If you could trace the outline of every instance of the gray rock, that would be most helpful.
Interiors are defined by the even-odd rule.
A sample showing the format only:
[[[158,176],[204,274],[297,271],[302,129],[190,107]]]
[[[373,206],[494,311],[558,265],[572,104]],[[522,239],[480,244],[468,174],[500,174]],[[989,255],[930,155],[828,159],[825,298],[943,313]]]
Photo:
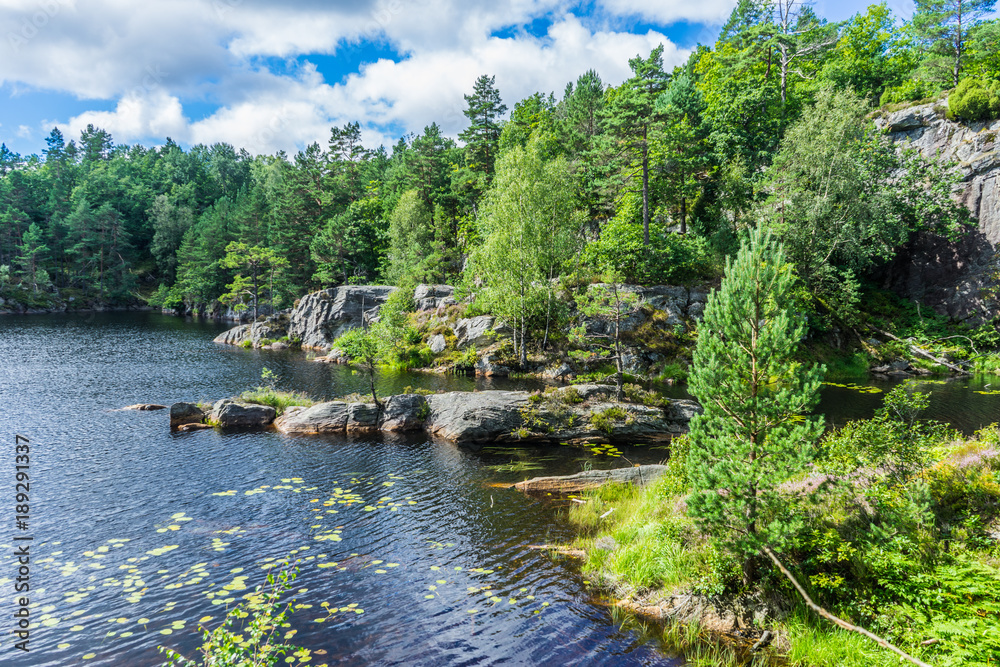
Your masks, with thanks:
[[[571,377],[573,374],[573,369],[566,363],[559,364],[561,365],[548,368],[541,372],[541,377],[549,379],[559,379]]]
[[[529,406],[528,392],[485,391],[481,392],[451,392],[426,396],[429,412],[426,429],[433,435],[458,443],[485,443],[510,440],[512,432],[521,426],[522,420],[519,410]]]
[[[380,418],[380,412],[377,406],[373,403],[349,403],[347,412],[348,416],[346,427],[346,432],[372,432],[378,430]]]
[[[929,119],[933,117],[932,105],[925,105],[912,107],[895,112],[890,115],[886,123],[890,132],[905,132],[926,126],[929,122]]]
[[[348,403],[340,401],[332,401],[317,404],[308,408],[296,410],[289,409],[281,417],[276,420],[275,425],[278,430],[284,433],[316,434],[345,432],[347,428],[348,416]]]
[[[447,285],[430,285],[422,284],[415,287],[414,298],[418,311],[427,311],[458,304],[454,296],[455,287]]]
[[[171,405],[169,415],[171,428],[176,428],[185,424],[196,423],[200,423],[205,419],[206,415],[204,411],[194,403],[175,403]]]
[[[437,334],[432,336],[428,342],[428,346],[432,353],[437,354],[443,353],[447,346],[446,340],[444,334]]]
[[[425,397],[419,394],[403,394],[391,396],[386,400],[385,409],[380,426],[381,430],[390,432],[419,430],[423,427],[425,419],[429,413]]]
[[[275,420],[276,410],[270,406],[238,402],[230,399],[224,399],[214,403],[211,415],[211,420],[223,428],[259,428],[269,425]]]
[[[510,375],[510,368],[496,363],[496,355],[488,352],[478,359],[475,365],[475,371],[477,375],[488,377],[505,377]]]
[[[243,324],[226,331],[214,338],[213,342],[239,346],[249,339],[250,325]]]
[[[643,465],[609,470],[592,470],[566,476],[537,477],[512,485],[517,489],[529,494],[548,493],[574,494],[598,487],[608,482],[627,483],[642,486],[654,481],[667,471],[667,465]],[[618,545],[612,544],[604,548],[612,551]]]
[[[994,305],[988,296],[998,285],[995,263],[996,246],[1000,241],[1000,152],[997,137],[1000,132],[1000,120],[974,123],[948,121],[943,113],[945,99],[933,104],[923,105],[897,112],[881,123],[890,131],[890,139],[899,144],[919,151],[924,157],[947,164],[957,162],[962,182],[954,197],[966,206],[978,223],[978,232],[965,233],[955,243],[928,233],[919,233],[900,256],[882,271],[881,283],[908,301],[916,300],[930,307],[938,314],[976,326],[993,318]]]
[[[312,293],[303,297],[289,315],[288,337],[301,339],[302,348],[329,349],[335,339],[347,331],[362,326],[364,317],[370,321],[377,316],[378,310],[388,297],[397,288],[386,286],[343,286]]]
[[[666,418],[670,421],[677,423],[687,424],[696,415],[703,413],[703,407],[695,401],[686,399],[670,399],[669,403],[665,410]]]
[[[483,315],[471,318],[461,319],[455,324],[453,329],[457,338],[457,346],[462,349],[469,346],[486,347],[510,335],[510,329],[499,323],[492,315]]]
[[[904,359],[900,359],[891,362],[889,366],[892,371],[907,371],[910,367],[910,362]]]

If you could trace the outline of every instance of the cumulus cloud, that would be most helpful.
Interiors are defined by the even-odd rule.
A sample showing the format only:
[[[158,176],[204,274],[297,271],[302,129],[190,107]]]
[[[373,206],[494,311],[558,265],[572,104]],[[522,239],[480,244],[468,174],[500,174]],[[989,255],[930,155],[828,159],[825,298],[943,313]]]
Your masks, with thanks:
[[[607,82],[617,84],[629,75],[627,60],[664,43],[667,69],[688,56],[659,32],[634,33],[607,25],[594,27],[592,17],[580,19],[570,11],[580,3],[569,0],[293,0],[279,4],[269,0],[148,0],[140,5],[113,0],[4,0],[0,5],[0,24],[9,28],[0,38],[0,83],[18,89],[55,91],[82,99],[116,100],[115,110],[83,112],[58,124],[71,134],[91,123],[109,130],[122,143],[169,137],[187,143],[226,141],[259,153],[294,150],[313,141],[326,142],[332,125],[361,121],[366,143],[394,143],[390,129],[417,132],[434,120],[454,137],[465,125],[463,98],[479,74],[494,74],[507,106],[536,91],[560,93],[566,83],[592,67]],[[603,0],[604,10],[623,16],[640,16],[649,22],[718,21],[728,13],[735,0],[705,0],[701,3]],[[365,64],[339,82],[326,81],[307,60],[314,55],[334,55],[344,44],[373,42],[388,44],[401,57]],[[216,110],[194,120],[185,113],[185,103],[207,104]],[[522,29],[539,17],[551,23],[546,35],[535,36]],[[274,59],[289,59],[277,69]]]

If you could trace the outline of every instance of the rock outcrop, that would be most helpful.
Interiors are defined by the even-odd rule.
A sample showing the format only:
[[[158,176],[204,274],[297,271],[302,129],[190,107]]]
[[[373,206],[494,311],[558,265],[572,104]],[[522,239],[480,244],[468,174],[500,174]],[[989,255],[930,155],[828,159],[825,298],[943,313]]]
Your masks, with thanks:
[[[472,346],[480,348],[489,346],[504,338],[509,338],[511,334],[511,329],[491,315],[482,315],[458,320],[453,328],[457,341],[456,346],[462,349]]]
[[[455,287],[447,285],[427,285],[423,284],[416,287],[414,293],[414,300],[418,311],[432,311],[454,305],[457,305],[458,301],[454,297]]]
[[[312,293],[302,297],[289,315],[288,336],[300,340],[303,348],[329,350],[334,340],[347,331],[360,327],[366,318],[370,321],[376,317],[381,306],[392,292],[398,288],[387,286],[343,286]]]
[[[895,143],[918,150],[925,157],[948,163],[957,163],[963,182],[954,196],[969,209],[979,228],[954,243],[932,234],[920,233],[880,275],[883,285],[909,300],[917,300],[939,313],[957,321],[966,321],[974,325],[992,319],[995,302],[989,295],[997,285],[998,266],[995,248],[1000,241],[1000,148],[997,137],[1000,132],[1000,120],[970,123],[948,121],[945,115],[946,103],[942,100],[936,103],[916,106],[895,112],[880,121]]]
[[[542,494],[546,493],[573,494],[596,488],[606,483],[623,483],[643,486],[654,481],[667,471],[667,465],[642,465],[632,467],[607,470],[591,470],[567,476],[553,476],[533,478],[511,485],[516,489],[529,494]]]
[[[673,400],[664,408],[613,402],[608,398],[614,389],[588,385],[560,389],[547,396],[514,391],[451,392],[424,396],[407,394],[388,397],[383,413],[379,414],[374,404],[338,401],[321,403],[308,408],[291,408],[275,421],[275,427],[284,433],[310,434],[366,432],[377,430],[389,432],[425,430],[431,436],[461,444],[482,444],[504,442],[663,442],[687,430],[687,423],[701,408],[691,401]]]

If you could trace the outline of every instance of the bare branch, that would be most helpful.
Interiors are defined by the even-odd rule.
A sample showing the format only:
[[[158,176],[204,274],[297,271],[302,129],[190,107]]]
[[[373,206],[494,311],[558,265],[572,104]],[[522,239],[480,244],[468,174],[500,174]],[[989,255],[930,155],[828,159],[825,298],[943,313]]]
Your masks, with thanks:
[[[843,629],[861,634],[871,639],[881,646],[892,651],[918,667],[930,667],[932,666],[909,655],[880,637],[863,628],[853,625],[834,615],[814,602],[795,578],[784,566],[769,547],[765,546],[762,550],[774,563],[786,578],[791,582],[808,606],[815,612]]]

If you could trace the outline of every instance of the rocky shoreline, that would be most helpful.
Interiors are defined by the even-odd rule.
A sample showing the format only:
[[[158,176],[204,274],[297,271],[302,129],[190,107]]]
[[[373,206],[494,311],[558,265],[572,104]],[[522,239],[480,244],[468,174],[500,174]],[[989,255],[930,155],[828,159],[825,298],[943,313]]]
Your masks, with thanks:
[[[399,394],[384,399],[384,411],[372,402],[336,400],[305,406],[289,407],[280,416],[273,407],[229,399],[220,400],[209,408],[190,403],[176,403],[170,407],[170,427],[175,430],[189,430],[214,426],[224,429],[262,430],[272,428],[286,434],[357,434],[425,431],[430,437],[454,443],[472,445],[502,443],[593,443],[618,442],[641,443],[669,442],[673,436],[686,432],[689,420],[702,409],[692,400],[671,399],[658,406],[614,402],[614,387],[602,385],[571,385],[545,393],[518,391],[449,392],[436,394]]]

